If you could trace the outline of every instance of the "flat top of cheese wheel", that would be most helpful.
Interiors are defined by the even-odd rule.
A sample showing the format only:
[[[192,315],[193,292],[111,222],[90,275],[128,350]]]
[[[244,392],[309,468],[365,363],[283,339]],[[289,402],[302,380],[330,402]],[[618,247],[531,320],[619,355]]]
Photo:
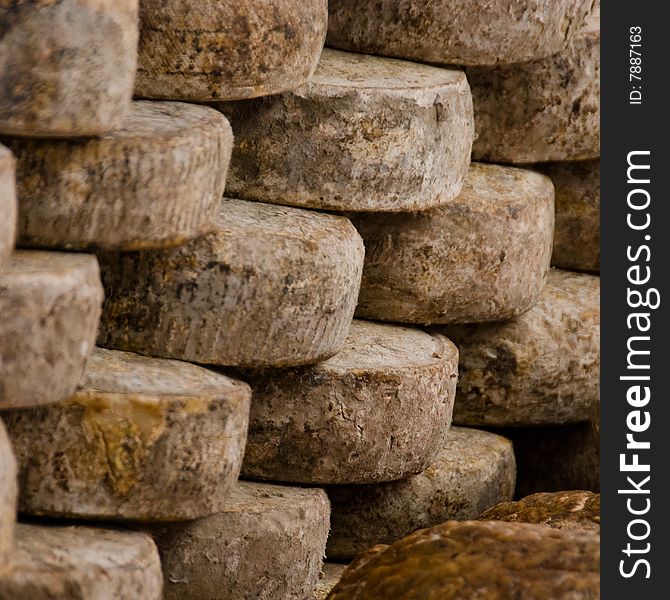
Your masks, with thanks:
[[[210,129],[214,124],[219,124],[225,128],[230,128],[224,116],[218,111],[212,108],[183,102],[161,101],[145,101],[139,100],[131,103],[130,109],[124,119],[121,127],[103,134],[102,139],[112,139],[134,137],[140,138],[159,139],[168,138],[174,135],[188,135],[193,129]]]
[[[2,275],[4,277],[27,275],[56,275],[80,269],[88,269],[95,265],[97,270],[97,262],[95,256],[90,254],[84,254],[28,250],[18,250],[11,255],[8,265]]]
[[[461,70],[441,68],[400,60],[338,51],[326,48],[322,54],[316,71],[309,82],[321,85],[363,89],[392,89],[419,90],[461,84],[466,79]]]
[[[193,396],[219,394],[238,389],[244,389],[246,384],[223,375],[183,361],[147,357],[132,353],[97,348],[89,359],[80,392],[100,392],[104,393],[140,395]]]
[[[342,350],[331,358],[314,367],[319,370],[352,370],[371,369],[384,370],[407,367],[425,366],[447,358],[457,359],[457,348],[444,337],[429,334],[419,329],[394,325],[390,325],[361,320],[354,320]]]
[[[228,198],[224,198],[220,205],[215,221],[217,233],[248,237],[253,235],[292,238],[307,245],[313,250],[310,243],[340,239],[344,229],[352,236],[357,237],[355,230],[345,217],[306,210],[299,208]]]

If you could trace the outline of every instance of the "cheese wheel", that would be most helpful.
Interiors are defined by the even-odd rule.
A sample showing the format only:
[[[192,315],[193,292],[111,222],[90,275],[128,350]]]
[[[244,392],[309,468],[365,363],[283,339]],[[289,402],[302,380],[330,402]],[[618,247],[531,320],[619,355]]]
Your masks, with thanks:
[[[469,0],[465,3],[459,0],[329,0],[328,45],[339,49],[440,64],[483,65],[520,62],[545,57],[561,51],[572,38],[591,6],[593,0],[556,0],[541,2],[525,0]]]
[[[9,412],[4,415],[20,467],[20,510],[26,514],[65,517],[146,520],[180,520],[201,517],[221,510],[239,473],[246,437],[250,396],[249,388],[244,383],[184,362],[143,357],[135,354],[98,349],[91,356],[83,380],[76,393],[65,401],[38,408]]]
[[[150,537],[142,533],[77,526],[50,526],[18,524],[16,534],[16,548],[10,568],[0,573],[0,600],[7,600],[100,600],[104,599],[127,600],[161,600],[162,578],[158,551]]]
[[[131,250],[179,245],[209,231],[223,193],[232,144],[232,132],[225,118],[217,111],[210,108],[181,103],[137,101],[133,103],[120,128],[96,138],[84,140],[6,140],[17,159],[17,190],[20,201],[19,220],[19,244],[24,246],[75,249],[95,248]]]
[[[592,492],[579,490],[570,490],[554,492],[543,492],[530,495],[513,502],[503,502],[483,512],[479,519],[486,520],[497,520],[511,522],[537,523],[560,529],[588,529],[600,532],[600,495]]]
[[[549,282],[539,303],[528,312],[508,322],[447,327],[438,329],[452,338],[460,349],[460,375],[454,410],[454,422],[459,425],[478,426],[535,426],[587,421],[599,405],[600,381],[600,278],[595,276],[551,269]]]
[[[196,5],[186,0],[140,0],[140,15],[141,23],[137,77],[135,92],[139,97],[196,101],[241,99],[279,93],[300,86],[314,70],[324,43],[327,24],[327,0],[243,0],[235,2],[222,2],[218,0],[199,0]]]
[[[72,394],[81,377],[88,357],[94,347],[103,294],[96,258],[92,255],[31,251],[17,251],[12,256],[4,271],[0,273],[0,408],[14,408],[59,401]]]
[[[477,518],[484,509],[513,497],[516,474],[514,452],[510,441],[493,433],[457,427],[452,427],[436,457],[424,471],[412,477],[392,482],[360,486],[331,486],[326,489],[331,503],[331,532],[328,540],[327,555],[330,560],[351,559],[375,544],[388,544],[418,529],[433,526],[451,519],[460,520]]]
[[[448,202],[459,193],[469,162],[474,128],[470,92],[463,71],[438,68],[401,61],[346,53],[325,49],[316,71],[307,83],[292,92],[251,102],[225,103],[217,105],[230,120],[235,134],[235,143],[228,182],[228,194],[251,200],[339,211],[397,211],[422,210]]]
[[[45,137],[60,137],[96,135],[119,127],[130,106],[137,59],[138,21],[138,0],[21,0],[0,3],[0,21],[3,25],[0,40],[0,134]]]
[[[458,355],[453,344],[443,336],[433,336],[420,330],[363,321],[354,321],[343,349],[333,357],[316,365],[302,368],[241,373],[241,377],[250,383],[253,393],[249,435],[243,466],[245,477],[304,483],[365,483],[394,480],[420,472],[428,466],[440,449],[450,423],[457,376]]]
[[[352,221],[364,239],[366,252],[361,291],[356,313],[359,318],[420,324],[478,322],[508,319],[529,310],[538,300],[544,287],[550,262],[554,224],[554,191],[550,179],[533,172],[509,167],[472,163],[460,195],[453,201],[440,208],[412,214],[351,214]]]
[[[100,254],[106,297],[102,319],[100,346],[202,363],[237,366],[287,366],[317,362],[335,354],[343,345],[352,318],[359,289],[364,251],[362,241],[349,221],[342,217],[245,201],[227,199],[220,204],[213,226],[214,231],[179,249]]]
[[[318,489],[296,488],[241,481],[221,513],[196,521],[174,524],[152,530],[161,555],[165,581],[164,599],[169,600],[276,600],[305,600],[313,593],[320,571],[329,527],[329,504],[325,493]]]
[[[511,598],[545,600],[564,598],[574,600],[590,600],[600,596],[600,535],[594,531],[560,530],[534,524],[487,521],[448,521],[435,527],[420,530],[388,546],[376,546],[349,566],[329,596],[330,600],[374,600],[384,598],[407,600],[433,597],[442,600],[459,600],[467,598]]]
[[[546,59],[499,67],[472,67],[465,70],[472,90],[477,135],[473,148],[472,159],[490,162],[523,163],[592,159],[600,156],[600,30],[598,9],[591,14],[568,48]]]

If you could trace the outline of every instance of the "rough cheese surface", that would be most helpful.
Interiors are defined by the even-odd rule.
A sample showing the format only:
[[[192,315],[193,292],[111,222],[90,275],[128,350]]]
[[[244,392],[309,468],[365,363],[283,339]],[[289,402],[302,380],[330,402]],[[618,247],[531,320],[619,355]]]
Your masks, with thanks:
[[[130,106],[137,61],[138,20],[138,0],[19,0],[15,2],[3,2],[0,8],[1,35],[0,40],[0,134],[45,137],[63,137],[96,135],[119,127]]]
[[[97,349],[90,358],[85,375],[77,392],[65,401],[29,410],[11,412],[4,415],[20,467],[21,494],[20,507],[25,514],[78,518],[126,519],[152,521],[193,519],[214,513],[222,509],[239,473],[246,437],[250,396],[249,386],[241,382],[188,363],[102,349]]]
[[[347,53],[326,49],[313,76],[302,86],[292,92],[251,102],[225,103],[218,105],[231,122],[236,137],[228,183],[229,194],[252,200],[336,211],[399,211],[422,210],[448,202],[459,193],[469,163],[474,129],[470,91],[463,72],[383,58]]]
[[[317,362],[335,354],[344,342],[352,319],[360,284],[364,249],[359,235],[346,218],[297,209],[229,199],[220,203],[213,225],[213,232],[177,249],[101,254],[100,258],[106,294],[100,339],[100,346],[201,363],[234,366],[287,366]]]

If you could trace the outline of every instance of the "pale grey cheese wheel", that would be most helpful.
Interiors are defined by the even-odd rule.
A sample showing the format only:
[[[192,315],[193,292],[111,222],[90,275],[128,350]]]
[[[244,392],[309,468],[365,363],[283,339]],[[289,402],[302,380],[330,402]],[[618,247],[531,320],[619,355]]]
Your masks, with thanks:
[[[433,336],[421,330],[364,321],[354,321],[342,350],[332,358],[313,366],[291,369],[239,373],[251,385],[253,394],[248,442],[242,472],[245,477],[310,484],[365,483],[394,480],[420,472],[428,466],[440,449],[450,424],[457,373],[458,355],[454,345],[443,336]]]
[[[143,533],[78,526],[61,526],[18,524],[16,534],[16,546],[11,567],[0,573],[0,600],[116,600],[161,600],[162,578],[159,556],[155,545],[149,536]]]
[[[472,67],[465,70],[472,90],[476,128],[476,137],[473,147],[473,159],[489,162],[522,163],[592,159],[600,156],[600,37],[599,10],[595,10],[589,17],[568,48],[548,58],[530,62],[498,67]]]
[[[350,214],[352,221],[364,239],[366,252],[362,284],[356,314],[360,318],[420,324],[477,322],[508,319],[529,310],[538,300],[545,284],[550,262],[554,224],[554,189],[549,179],[535,172],[509,167],[472,163],[460,195],[453,201],[437,209],[409,214]]]
[[[210,108],[182,103],[137,101],[132,104],[120,127],[99,137],[82,140],[54,140],[4,139],[17,158],[17,191],[19,199],[18,243],[23,246],[74,249],[94,248],[132,250],[180,245],[210,230],[223,192],[232,146],[232,132],[226,119],[217,111]]]
[[[20,473],[20,510],[26,514],[64,517],[171,521],[201,517],[221,510],[239,474],[246,439],[250,394],[248,386],[241,382],[188,363],[108,350],[97,349],[90,358],[84,378],[76,393],[65,401],[37,408],[8,412],[3,415],[16,452]]]
[[[455,326],[437,329],[453,339],[460,351],[460,375],[454,410],[454,422],[459,425],[476,426],[525,426],[552,425],[587,421],[599,405],[600,383],[600,278],[595,276],[551,269],[546,289],[538,304],[526,313],[510,321],[486,324]]]
[[[12,408],[49,403],[64,399],[73,393],[82,375],[87,358],[93,350],[100,316],[103,291],[100,281],[98,263],[93,255],[32,251],[17,251],[11,257],[4,271],[0,272],[0,408]]]
[[[554,0],[541,2],[525,0],[414,0],[330,0],[327,44],[345,50],[403,58],[416,61],[443,64],[483,65],[520,62],[545,57],[565,49],[592,5],[593,0]]]
[[[311,597],[319,577],[329,526],[329,504],[326,494],[320,489],[296,488],[241,481],[221,513],[206,518],[154,529],[152,533],[160,551],[165,581],[164,599],[171,600],[303,600]]]
[[[14,537],[16,517],[18,488],[17,483],[17,467],[11,444],[5,430],[2,420],[0,420],[0,573],[9,562],[14,551]]]
[[[228,181],[228,195],[257,201],[339,211],[396,211],[423,210],[446,203],[458,194],[469,163],[474,129],[470,89],[462,71],[325,49],[313,76],[301,87],[291,92],[250,102],[224,103],[217,105],[230,120],[236,138]]]
[[[20,136],[59,137],[96,135],[119,127],[130,106],[137,61],[138,17],[138,0],[20,0],[16,2],[3,2],[0,6],[1,35],[0,40],[0,133]]]
[[[16,232],[17,206],[15,183],[15,161],[10,151],[0,144],[0,272],[4,268],[14,247]]]
[[[220,205],[213,226],[213,232],[177,249],[101,254],[100,258],[106,294],[100,339],[100,346],[201,363],[238,366],[287,366],[317,362],[335,354],[344,343],[352,318],[359,289],[364,251],[362,241],[350,222],[343,217],[226,198]]]

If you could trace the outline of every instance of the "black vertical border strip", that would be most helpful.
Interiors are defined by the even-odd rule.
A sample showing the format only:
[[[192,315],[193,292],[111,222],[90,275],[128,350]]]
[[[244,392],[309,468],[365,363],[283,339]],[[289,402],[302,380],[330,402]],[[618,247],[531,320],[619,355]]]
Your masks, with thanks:
[[[670,344],[667,309],[670,305],[670,230],[670,214],[667,182],[670,175],[669,126],[670,100],[664,95],[670,73],[667,62],[670,57],[670,28],[663,16],[664,2],[623,2],[604,0],[601,14],[601,186],[602,194],[601,217],[602,245],[601,276],[601,389],[602,597],[638,600],[670,598],[670,585],[666,581],[670,571],[668,547],[670,543],[670,486],[664,481],[670,477],[670,394],[665,389],[670,373]],[[639,483],[642,473],[621,473],[619,462],[621,453],[626,452],[627,416],[633,408],[627,403],[626,392],[631,382],[618,379],[627,373],[628,337],[637,333],[628,329],[627,318],[630,313],[644,311],[651,313],[650,348],[649,365],[651,400],[646,408],[651,414],[651,426],[645,433],[634,434],[636,438],[651,440],[651,449],[638,451],[640,463],[650,463],[649,496],[619,494],[618,490],[631,488],[626,479],[629,474]],[[627,301],[627,288],[645,290],[627,282],[627,269],[634,264],[627,259],[627,245],[634,249],[647,242],[651,251],[651,261],[636,264],[651,266],[650,286],[659,289],[662,304],[655,310],[629,308]],[[651,224],[648,230],[635,232],[627,226],[627,194],[636,187],[644,187],[651,195],[650,213]],[[636,186],[627,184],[628,152],[649,149],[650,185]],[[631,27],[642,27],[642,81],[629,80]],[[652,532],[646,540],[630,540],[627,527],[634,518],[647,519]],[[637,558],[649,560],[651,578],[646,578],[646,565],[640,564],[632,578],[621,575],[621,561],[625,559],[623,570],[629,573]],[[647,515],[630,515],[626,502],[631,497],[634,509],[644,508],[647,496],[652,501]],[[642,105],[630,105],[629,95],[634,85],[641,87]],[[643,550],[649,542],[649,553],[625,555],[628,542],[634,549]],[[634,535],[643,535],[645,527],[639,523],[632,528]]]

